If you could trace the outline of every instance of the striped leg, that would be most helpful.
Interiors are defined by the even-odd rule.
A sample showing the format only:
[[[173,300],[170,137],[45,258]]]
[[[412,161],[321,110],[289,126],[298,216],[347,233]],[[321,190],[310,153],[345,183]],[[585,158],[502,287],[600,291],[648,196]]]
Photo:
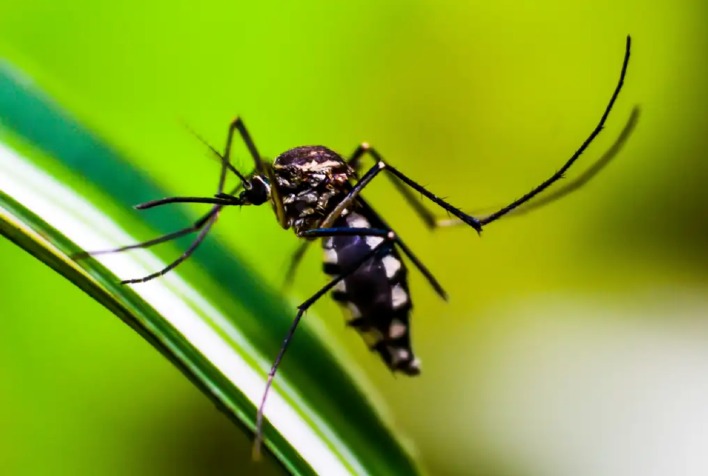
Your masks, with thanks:
[[[346,208],[350,207],[359,196],[361,192],[380,172],[385,171],[408,186],[473,228],[480,234],[483,226],[478,219],[466,214],[439,197],[430,192],[420,185],[384,161],[383,157],[374,149],[369,147],[367,151],[374,157],[376,161],[375,165],[365,173],[347,195],[323,221],[321,226],[325,228],[329,227],[341,214]]]
[[[563,177],[565,173],[588,147],[602,130],[607,119],[622,88],[626,74],[631,50],[631,38],[627,36],[625,54],[618,82],[607,106],[599,122],[583,143],[561,168],[542,183],[520,198],[501,208],[497,211],[484,217],[477,219],[463,213],[459,214],[427,195],[421,187],[388,166],[390,171],[395,173],[389,176],[394,186],[418,215],[428,228],[432,229],[443,226],[466,224],[480,231],[481,226],[488,224],[510,213],[523,214],[546,205],[578,189],[598,173],[611,159],[621,147],[636,123],[639,111],[635,108],[625,128],[616,142],[601,159],[586,172],[553,194],[538,202],[529,204],[528,202]],[[361,158],[367,153],[371,155],[377,163],[384,162],[380,154],[367,143],[362,143],[355,150],[348,162],[355,170],[359,170]],[[416,195],[412,193],[411,188],[437,203],[457,218],[449,219],[439,219],[424,206]]]

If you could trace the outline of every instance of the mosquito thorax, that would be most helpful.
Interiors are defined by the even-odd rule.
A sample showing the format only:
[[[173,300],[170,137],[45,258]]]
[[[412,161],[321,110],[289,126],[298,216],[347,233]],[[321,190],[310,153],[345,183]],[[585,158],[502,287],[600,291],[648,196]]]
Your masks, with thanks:
[[[354,172],[338,154],[323,146],[303,146],[288,150],[275,159],[273,167],[279,193],[281,195],[288,227],[293,227],[296,232],[316,228],[347,192],[349,179],[355,176]]]

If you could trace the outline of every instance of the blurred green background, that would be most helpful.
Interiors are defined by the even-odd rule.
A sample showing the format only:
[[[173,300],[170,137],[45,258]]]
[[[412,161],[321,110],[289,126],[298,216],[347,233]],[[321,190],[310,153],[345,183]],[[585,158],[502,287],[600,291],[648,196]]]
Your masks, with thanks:
[[[212,194],[217,168],[181,123],[186,122],[213,143],[221,144],[229,119],[242,114],[262,153],[270,157],[299,144],[324,144],[346,155],[362,140],[369,141],[402,170],[465,209],[482,209],[517,198],[561,165],[594,127],[613,89],[621,63],[625,34],[633,35],[634,49],[626,86],[605,130],[571,175],[575,175],[612,145],[636,103],[643,107],[639,125],[615,161],[583,190],[539,212],[489,225],[481,239],[465,228],[427,232],[384,180],[366,193],[450,292],[450,303],[440,302],[419,275],[413,273],[415,350],[423,361],[424,374],[417,379],[393,378],[353,333],[343,328],[341,313],[328,299],[318,304],[317,315],[375,383],[431,474],[553,475],[704,474],[708,471],[708,206],[708,115],[706,6],[704,2],[464,2],[460,1],[332,2],[100,2],[4,1],[0,7],[0,55],[32,76],[53,97],[167,189],[182,195]],[[106,310],[10,243],[0,240],[0,474],[280,474],[279,467],[249,462],[250,438],[234,427],[162,357]],[[215,231],[277,287],[297,241],[291,232],[281,231],[268,209],[246,209],[225,214]],[[302,299],[324,282],[317,250],[307,255],[292,294]],[[249,165],[242,152],[236,162]]]

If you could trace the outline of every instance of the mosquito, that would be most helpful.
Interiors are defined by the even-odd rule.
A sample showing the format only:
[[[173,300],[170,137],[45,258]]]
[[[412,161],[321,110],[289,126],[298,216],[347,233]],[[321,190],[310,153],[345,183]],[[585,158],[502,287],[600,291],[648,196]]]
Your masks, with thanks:
[[[487,225],[508,214],[522,212],[535,207],[530,201],[560,179],[601,132],[623,86],[630,57],[631,39],[628,35],[619,79],[599,122],[575,153],[552,175],[527,193],[491,214],[478,218],[466,213],[431,192],[393,166],[369,143],[361,143],[347,159],[321,145],[295,147],[279,155],[271,164],[263,159],[242,119],[238,117],[229,125],[225,148],[222,153],[204,142],[221,163],[217,194],[209,197],[168,197],[136,205],[136,209],[146,209],[173,203],[195,203],[212,204],[211,209],[189,227],[140,243],[108,250],[86,252],[81,256],[96,255],[149,247],[194,233],[196,237],[184,253],[161,270],[141,278],[123,280],[124,284],[143,283],[165,274],[190,257],[202,242],[225,207],[271,204],[280,227],[291,230],[304,241],[293,256],[286,280],[291,279],[307,247],[313,240],[321,239],[324,256],[324,272],[332,279],[299,305],[294,319],[271,366],[256,418],[254,455],[260,452],[265,403],[278,368],[304,313],[327,292],[345,308],[348,325],[357,331],[391,371],[413,376],[420,374],[421,366],[411,347],[410,330],[411,299],[404,256],[424,277],[439,296],[446,300],[446,293],[438,281],[398,235],[360,194],[378,176],[385,175],[429,228],[458,224],[469,226],[478,233]],[[231,150],[236,134],[241,138],[254,162],[254,171],[246,176],[231,164]],[[423,204],[419,196],[431,201],[455,218],[444,220],[437,219]],[[588,173],[546,200],[544,204],[572,191],[591,177]],[[240,180],[239,185],[227,191],[224,184],[229,171]],[[368,155],[374,164],[362,174],[362,161]]]

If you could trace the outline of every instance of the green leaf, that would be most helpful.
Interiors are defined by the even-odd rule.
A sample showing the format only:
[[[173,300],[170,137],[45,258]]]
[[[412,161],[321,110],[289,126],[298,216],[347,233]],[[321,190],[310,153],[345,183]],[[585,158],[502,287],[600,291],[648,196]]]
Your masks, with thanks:
[[[294,306],[277,291],[269,288],[255,271],[212,237],[206,241],[190,262],[198,264],[205,273],[189,271],[189,281],[182,278],[179,270],[154,281],[132,287],[119,285],[119,278],[143,276],[165,265],[148,250],[116,254],[75,262],[68,256],[83,249],[103,249],[136,242],[120,225],[128,223],[135,228],[138,214],[128,212],[132,204],[168,195],[102,140],[91,133],[26,79],[7,65],[0,65],[0,118],[3,136],[0,142],[0,232],[93,297],[138,332],[175,365],[228,416],[243,429],[252,431],[268,368],[295,314]],[[363,379],[351,377],[359,372],[328,346],[326,339],[306,324],[301,326],[280,370],[266,408],[266,444],[284,466],[293,474],[415,474],[421,472],[381,410],[371,403],[372,393]],[[151,224],[159,234],[173,231],[194,220],[178,207],[164,207],[151,215]]]

